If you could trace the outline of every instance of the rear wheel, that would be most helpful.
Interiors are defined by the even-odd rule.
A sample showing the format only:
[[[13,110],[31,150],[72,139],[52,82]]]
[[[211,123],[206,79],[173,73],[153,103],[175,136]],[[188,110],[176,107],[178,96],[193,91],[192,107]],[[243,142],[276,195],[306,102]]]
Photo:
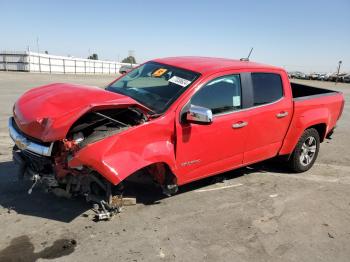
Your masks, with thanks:
[[[319,134],[316,129],[312,128],[306,130],[300,138],[289,160],[289,164],[292,170],[297,173],[304,172],[310,169],[313,165],[318,155],[320,144],[320,139]]]

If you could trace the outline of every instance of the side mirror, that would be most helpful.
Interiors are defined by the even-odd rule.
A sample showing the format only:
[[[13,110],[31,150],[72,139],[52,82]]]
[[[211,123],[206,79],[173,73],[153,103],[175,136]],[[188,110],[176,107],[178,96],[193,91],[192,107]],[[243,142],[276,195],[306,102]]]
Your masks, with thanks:
[[[209,124],[211,123],[213,118],[211,109],[206,108],[198,106],[192,105],[190,105],[190,109],[189,110],[186,114],[186,119],[188,122],[201,123],[205,124]]]

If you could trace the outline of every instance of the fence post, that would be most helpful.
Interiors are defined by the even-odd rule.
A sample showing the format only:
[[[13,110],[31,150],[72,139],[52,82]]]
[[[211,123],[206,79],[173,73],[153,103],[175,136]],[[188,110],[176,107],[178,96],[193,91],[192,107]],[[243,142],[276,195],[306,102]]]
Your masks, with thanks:
[[[30,70],[31,66],[31,61],[30,56],[31,58],[29,51],[27,55],[28,57],[28,64],[29,62],[28,72],[32,71]]]
[[[49,69],[51,75],[51,58],[49,56],[48,60],[49,58]]]
[[[110,62],[109,65],[109,74],[111,74],[110,67]]]
[[[40,74],[41,72],[41,64],[40,55],[38,52],[38,57],[39,69]]]
[[[65,59],[63,59],[63,73],[65,74],[66,73],[65,66]]]
[[[3,57],[4,66],[5,68],[4,67],[5,71],[8,71],[7,65],[7,61],[5,53]]]
[[[94,75],[95,73],[95,61],[94,63]]]
[[[76,75],[76,60],[74,60],[74,63],[75,73]]]
[[[84,61],[84,67],[85,75],[87,73],[86,70],[86,61]]]

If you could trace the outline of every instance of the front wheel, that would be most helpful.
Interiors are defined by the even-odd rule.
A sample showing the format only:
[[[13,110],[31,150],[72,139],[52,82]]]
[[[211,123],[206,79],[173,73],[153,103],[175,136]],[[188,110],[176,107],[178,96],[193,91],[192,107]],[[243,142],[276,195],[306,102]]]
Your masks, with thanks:
[[[297,173],[304,172],[310,169],[313,165],[318,155],[320,144],[320,139],[319,134],[316,129],[312,128],[306,130],[300,138],[289,160],[289,164],[292,170]]]

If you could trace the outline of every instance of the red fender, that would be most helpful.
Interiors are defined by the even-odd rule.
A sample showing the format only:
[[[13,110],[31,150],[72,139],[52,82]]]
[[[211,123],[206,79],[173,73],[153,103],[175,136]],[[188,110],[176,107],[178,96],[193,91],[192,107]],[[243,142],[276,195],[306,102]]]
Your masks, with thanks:
[[[114,185],[116,185],[135,172],[154,163],[166,163],[175,175],[174,168],[176,165],[174,156],[173,129],[168,128],[173,125],[162,123],[163,119],[150,123],[146,123],[142,125],[131,128],[121,133],[88,145],[77,152],[68,164],[72,168],[82,165],[92,168],[103,176]],[[147,128],[147,132],[142,130]]]

